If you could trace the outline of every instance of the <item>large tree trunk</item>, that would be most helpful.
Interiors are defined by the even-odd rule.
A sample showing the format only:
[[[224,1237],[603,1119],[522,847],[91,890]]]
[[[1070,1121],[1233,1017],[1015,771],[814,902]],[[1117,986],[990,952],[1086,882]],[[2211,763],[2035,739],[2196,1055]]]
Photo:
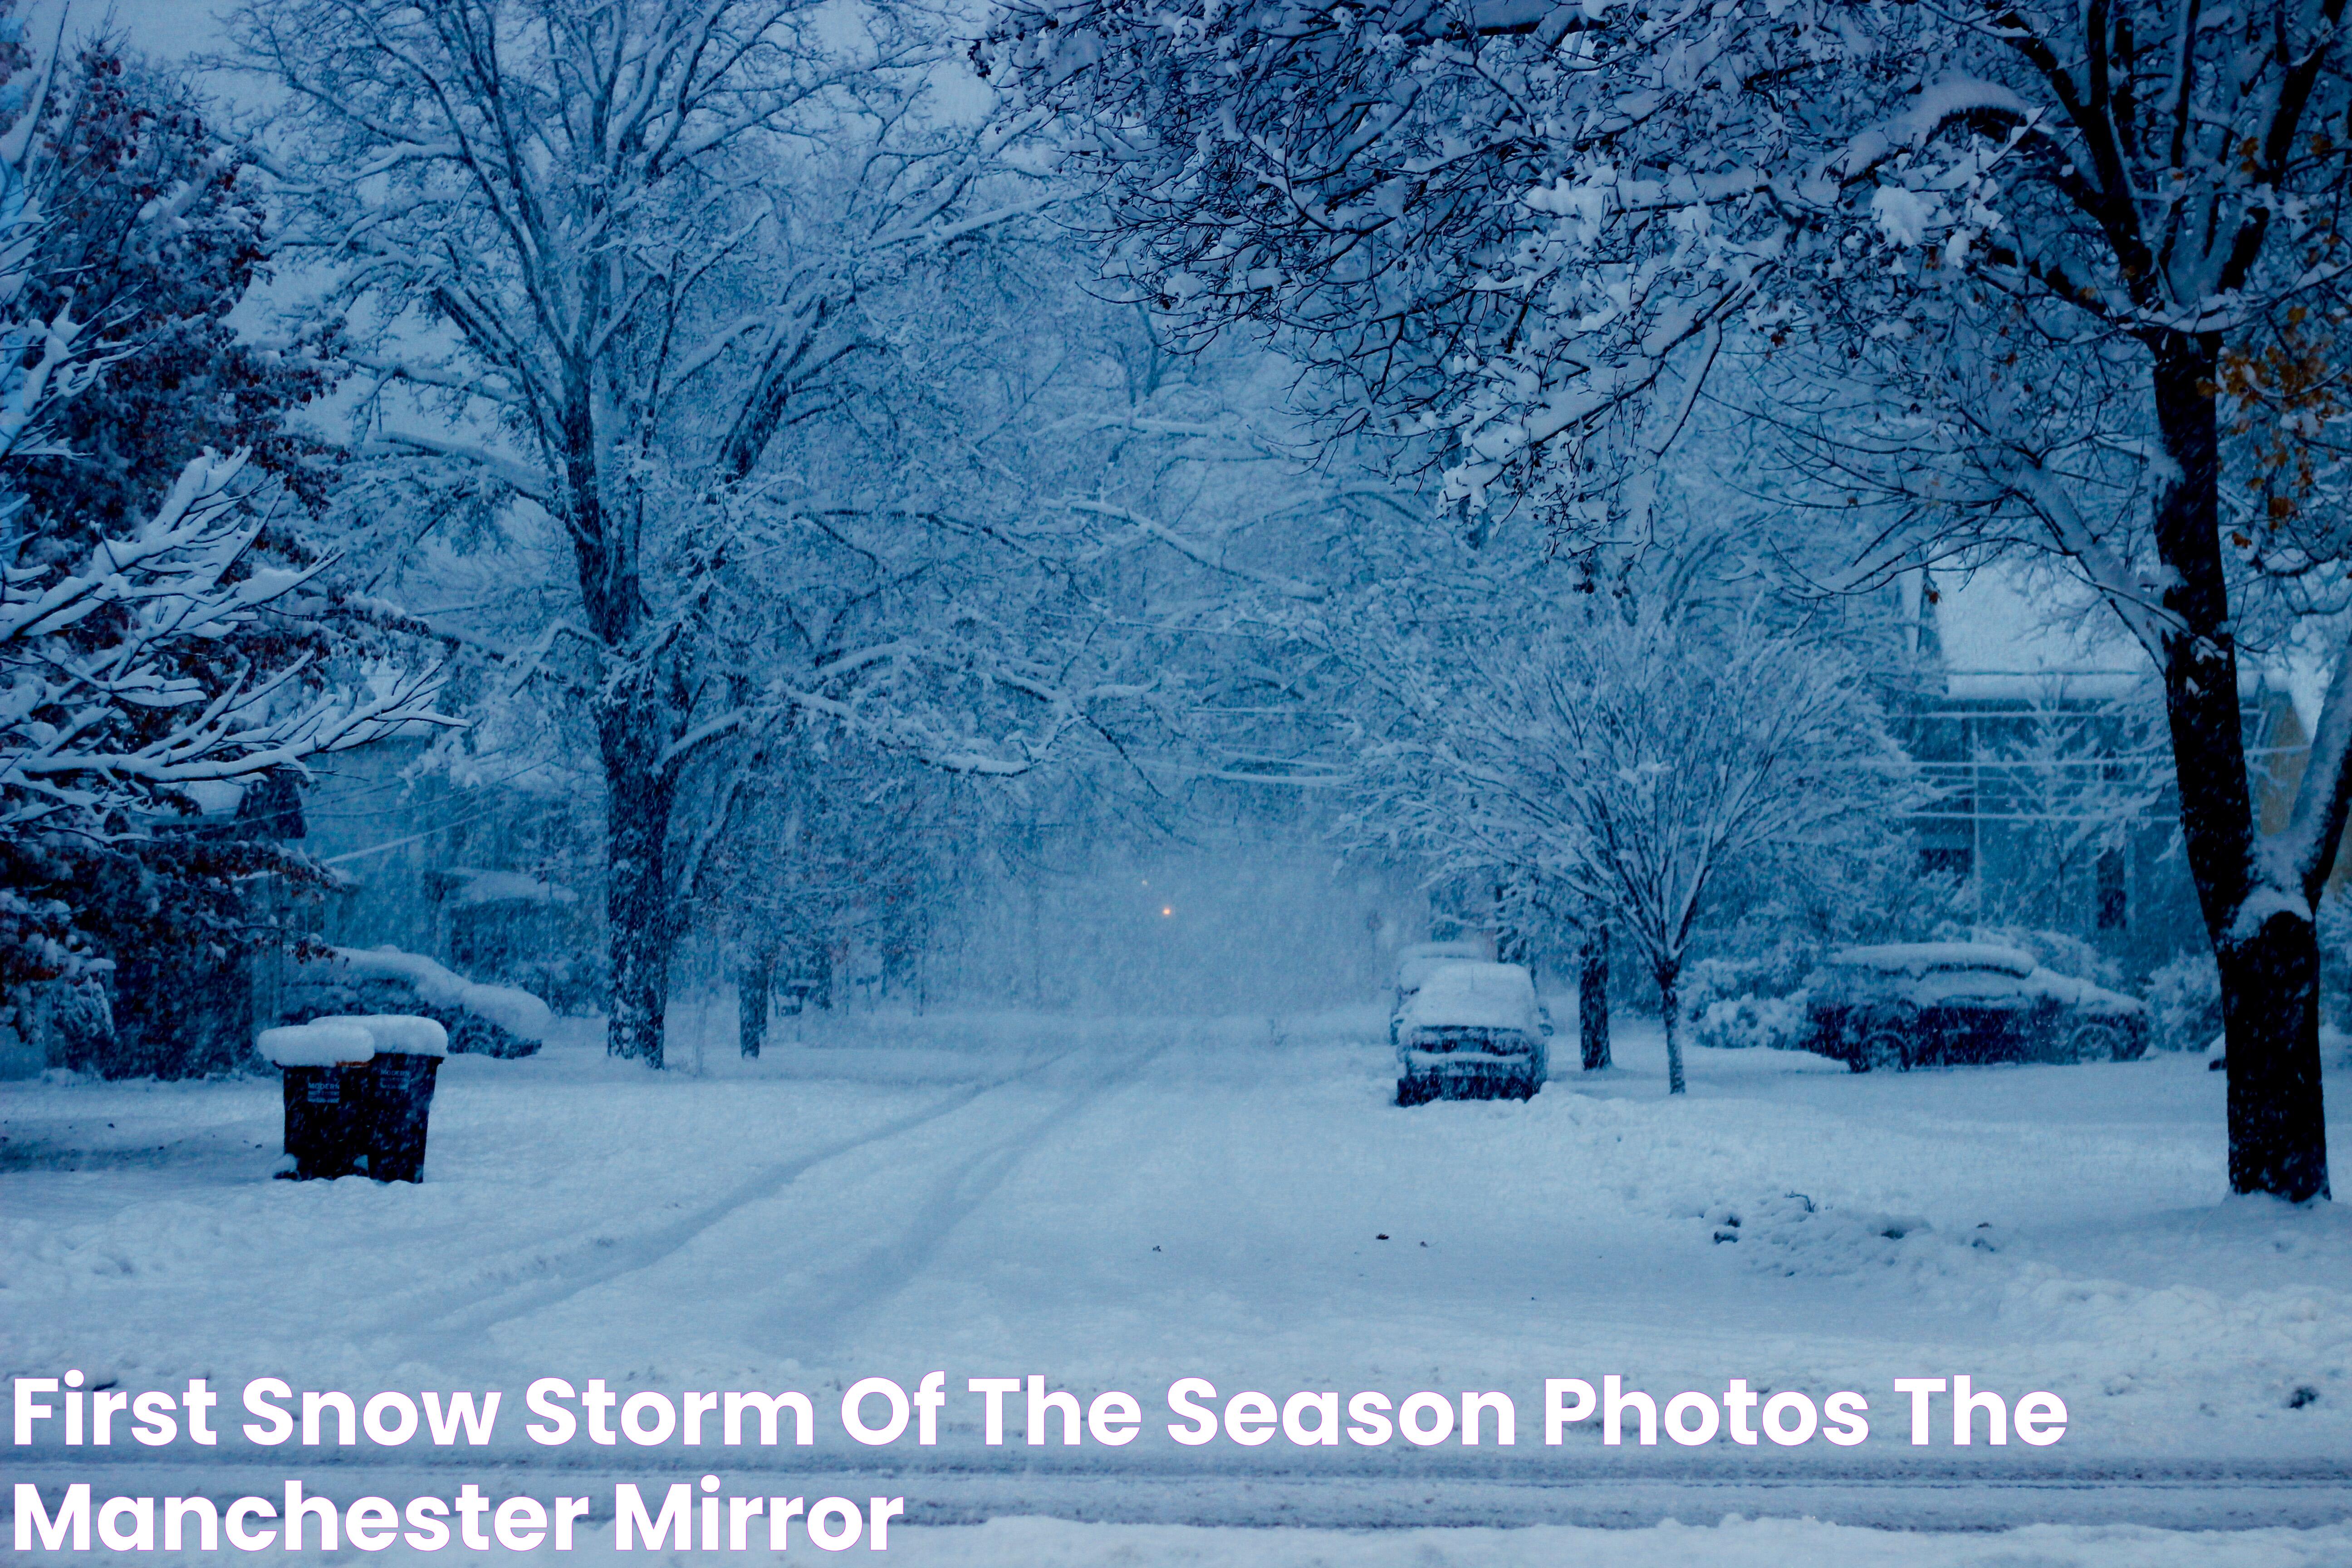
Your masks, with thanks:
[[[2216,337],[2168,332],[2152,343],[2157,410],[2164,447],[2175,468],[2159,500],[2156,525],[2158,552],[2170,571],[2163,603],[2181,625],[2166,638],[2163,679],[2179,793],[2185,850],[2221,972],[2229,1064],[2228,1120],[2231,1187],[2237,1193],[2269,1193],[2298,1202],[2328,1194],[2318,1034],[2316,934],[2303,889],[2267,888],[2257,876],[2258,832],[2242,727],[2237,662],[2220,537]]]
[[[660,762],[660,733],[648,713],[622,705],[599,715],[608,804],[607,897],[611,969],[608,1053],[660,1068],[664,1064],[665,1016],[671,942],[669,893],[666,853],[673,790]]]
[[[757,1058],[761,1053],[771,1008],[772,977],[777,956],[772,949],[754,946],[737,975],[739,1008],[739,1046],[743,1058]]]
[[[562,488],[588,626],[603,647],[607,668],[594,708],[607,801],[607,910],[610,979],[607,1053],[663,1068],[668,973],[675,926],[666,854],[677,783],[667,752],[675,729],[672,708],[659,692],[667,672],[641,646],[647,622],[640,555],[640,518],[631,500],[611,506],[600,466],[605,454],[597,434],[595,376],[584,369],[565,387],[560,437]]]
[[[1661,1015],[1668,1063],[1669,1093],[1676,1096],[1686,1091],[1679,1030],[1678,966],[1659,968],[1656,974],[1661,998]]]
[[[1584,928],[1580,946],[1579,1026],[1582,1068],[1589,1071],[1611,1067],[1609,1001],[1609,934],[1606,925],[1596,921]]]
[[[2329,1195],[2319,1055],[2317,1047],[2319,959],[2313,923],[2297,912],[2274,912],[2253,932],[2219,949],[2227,1053],[2230,1180],[2234,1193],[2270,1193],[2298,1202]]]

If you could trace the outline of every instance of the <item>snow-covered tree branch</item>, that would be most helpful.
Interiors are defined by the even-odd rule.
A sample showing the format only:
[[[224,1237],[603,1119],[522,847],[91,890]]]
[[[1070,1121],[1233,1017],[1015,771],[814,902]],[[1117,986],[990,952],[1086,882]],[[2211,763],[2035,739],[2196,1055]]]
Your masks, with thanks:
[[[157,515],[131,538],[101,540],[79,566],[63,571],[16,568],[0,587],[0,832],[41,828],[108,837],[134,834],[136,815],[154,812],[176,785],[254,777],[321,753],[366,743],[411,722],[446,723],[433,709],[437,671],[385,672],[364,689],[320,693],[300,657],[274,668],[244,668],[214,655],[232,631],[276,610],[311,574],[251,567],[247,558],[262,524],[250,507],[244,458],[208,455],[189,465]]]

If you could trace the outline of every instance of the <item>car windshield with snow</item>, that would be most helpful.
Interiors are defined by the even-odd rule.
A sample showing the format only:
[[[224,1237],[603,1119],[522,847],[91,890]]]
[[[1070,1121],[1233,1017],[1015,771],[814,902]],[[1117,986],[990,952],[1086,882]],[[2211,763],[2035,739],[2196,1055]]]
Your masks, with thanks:
[[[1394,1019],[1399,1068],[1398,1102],[1409,1106],[1439,1098],[1529,1098],[1547,1081],[1549,1022],[1536,996],[1528,971],[1520,965],[1454,959],[1430,969]]]
[[[1442,966],[1466,962],[1484,963],[1493,956],[1484,944],[1467,940],[1418,943],[1404,947],[1398,953],[1393,973],[1390,1037],[1391,1045],[1396,1045],[1405,1009],[1426,978]]]
[[[2142,1002],[2084,980],[2055,973],[2021,951],[1986,943],[1929,942],[1851,948],[1838,952],[1811,983],[1807,1049],[1846,1062],[1853,1070],[2001,1062],[2069,1062],[2136,1059],[2147,1050],[2147,1013]]]

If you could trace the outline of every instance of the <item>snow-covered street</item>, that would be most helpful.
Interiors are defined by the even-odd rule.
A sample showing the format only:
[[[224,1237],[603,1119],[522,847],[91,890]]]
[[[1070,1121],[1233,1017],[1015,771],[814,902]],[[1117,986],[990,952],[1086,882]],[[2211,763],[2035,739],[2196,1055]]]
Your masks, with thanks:
[[[2069,0],[1987,11],[1816,0],[1314,0],[1168,6],[1118,0],[0,0],[0,1338],[13,1552],[37,1563],[701,1563],[891,1550],[924,1568],[2352,1568],[2352,37],[2342,1]]]
[[[722,1472],[904,1491],[919,1562],[1099,1560],[1076,1527],[970,1528],[997,1514],[1052,1514],[1097,1525],[1711,1524],[1727,1515],[1811,1515],[1849,1525],[2325,1525],[2352,1516],[2352,1225],[2339,1208],[2222,1199],[2220,1076],[2194,1059],[1866,1075],[1794,1052],[1694,1050],[1688,1099],[1668,1101],[1655,1032],[1621,1027],[1616,1070],[1563,1074],[1532,1102],[1451,1102],[1400,1110],[1377,1016],[1365,1012],[1268,1021],[857,1016],[744,1064],[713,1030],[658,1079],[607,1059],[590,1028],[523,1062],[453,1058],[441,1082],[425,1184],[278,1183],[275,1083],[13,1083],[4,1088],[6,1362],[132,1388],[277,1374],[297,1389],[503,1389],[508,1405],[493,1449],[80,1450],[70,1468],[100,1484],[267,1489],[283,1473],[431,1490],[436,1468],[584,1467],[580,1480]],[[1162,1435],[1167,1385],[1187,1375],[1234,1391],[1503,1389],[1519,1408],[1517,1447],[1180,1447]],[[1645,1390],[1862,1390],[1874,1432],[1862,1447],[1601,1447],[1591,1420],[1542,1446],[1542,1379],[1613,1373]],[[522,1388],[542,1374],[636,1389],[799,1388],[821,1414],[814,1447],[541,1449],[520,1438]],[[2071,1416],[2058,1445],[1913,1448],[1895,1377],[1961,1373],[2010,1395],[2054,1391]],[[1126,1389],[1146,1414],[1133,1446],[1030,1447],[1012,1399],[1003,1446],[984,1446],[965,1378],[1034,1374],[1080,1395]],[[934,1367],[950,1378],[939,1447],[860,1449],[840,1436],[837,1391],[868,1373],[913,1384]],[[1539,1536],[1486,1534],[1425,1561],[1497,1562]],[[1120,1561],[1192,1561],[1183,1532],[1160,1531]],[[2257,1550],[2245,1563],[2300,1563],[2316,1537]],[[1266,1561],[1323,1561],[1296,1545]]]

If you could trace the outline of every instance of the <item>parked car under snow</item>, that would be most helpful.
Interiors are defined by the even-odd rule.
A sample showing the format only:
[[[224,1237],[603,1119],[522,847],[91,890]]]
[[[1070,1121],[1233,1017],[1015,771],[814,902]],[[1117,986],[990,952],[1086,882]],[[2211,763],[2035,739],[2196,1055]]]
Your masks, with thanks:
[[[2029,953],[1981,942],[1930,942],[1852,948],[1837,952],[1811,982],[1806,1049],[1843,1061],[1855,1072],[1937,1065],[2135,1059],[2147,1052],[2149,1035],[2146,1005],[2136,999],[2041,967]]]
[[[1426,977],[1439,968],[1461,962],[1488,962],[1495,956],[1487,943],[1473,941],[1430,942],[1406,946],[1397,953],[1392,983],[1390,1043],[1396,1046],[1405,1008]]]
[[[1453,960],[1428,970],[1394,1019],[1399,1072],[1397,1103],[1409,1106],[1441,1098],[1531,1098],[1547,1079],[1550,1022],[1536,997],[1528,970],[1515,964]]]

